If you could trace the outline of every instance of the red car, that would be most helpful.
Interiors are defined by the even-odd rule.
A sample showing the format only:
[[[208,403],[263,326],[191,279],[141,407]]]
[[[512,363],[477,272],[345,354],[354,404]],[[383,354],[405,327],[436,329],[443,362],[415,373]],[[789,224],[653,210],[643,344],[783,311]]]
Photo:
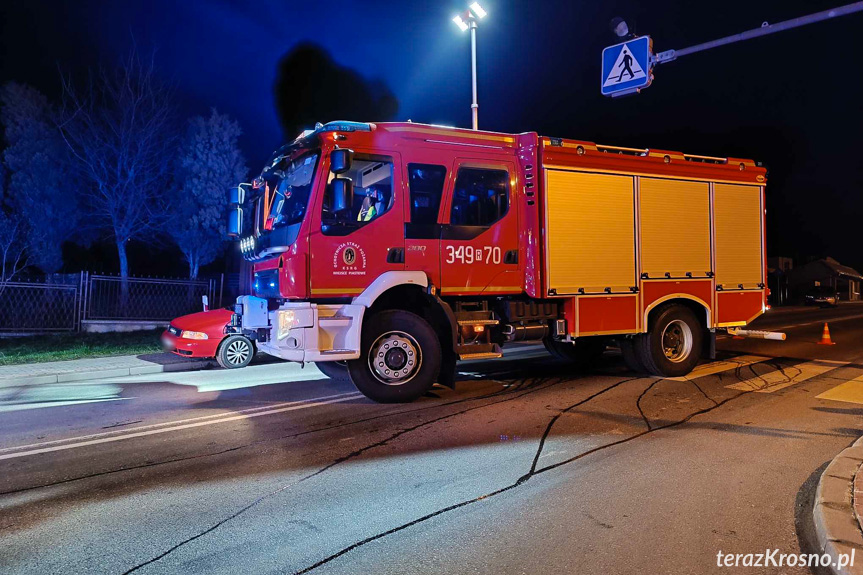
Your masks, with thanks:
[[[226,309],[217,309],[187,315],[174,319],[168,328],[162,335],[162,343],[165,350],[184,357],[207,358],[215,357],[220,366],[227,368],[246,367],[254,356],[256,351],[254,342],[244,335],[231,332],[230,323],[233,312]]]
[[[184,357],[205,358],[215,358],[221,367],[228,369],[246,367],[257,352],[255,342],[240,333],[232,333],[231,320],[233,311],[225,309],[218,309],[195,313],[174,319],[162,335],[162,343],[165,350]],[[323,362],[315,364],[324,375],[334,380],[348,380],[348,374],[345,361]]]

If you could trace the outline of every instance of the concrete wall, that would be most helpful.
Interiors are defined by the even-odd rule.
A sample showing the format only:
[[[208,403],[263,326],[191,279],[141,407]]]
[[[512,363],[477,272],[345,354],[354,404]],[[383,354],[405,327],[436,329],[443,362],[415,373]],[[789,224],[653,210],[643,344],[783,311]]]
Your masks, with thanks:
[[[84,320],[81,325],[81,331],[89,333],[127,332],[145,330],[164,329],[168,327],[168,322],[129,321],[90,320]]]

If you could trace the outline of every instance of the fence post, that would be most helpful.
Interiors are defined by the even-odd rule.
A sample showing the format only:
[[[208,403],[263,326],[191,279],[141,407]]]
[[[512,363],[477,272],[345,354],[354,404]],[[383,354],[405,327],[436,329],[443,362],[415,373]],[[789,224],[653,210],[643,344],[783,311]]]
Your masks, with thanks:
[[[223,294],[224,288],[225,276],[224,272],[220,274],[220,280],[219,303],[218,307],[221,308],[223,307]]]
[[[81,319],[82,325],[82,331],[83,329],[83,322],[87,320],[90,296],[91,289],[90,286],[90,273],[87,271],[83,272],[84,276],[83,302],[82,307],[82,315]]]
[[[73,331],[80,331],[81,327],[83,293],[84,273],[82,270],[79,274],[79,281],[76,293],[75,317]]]

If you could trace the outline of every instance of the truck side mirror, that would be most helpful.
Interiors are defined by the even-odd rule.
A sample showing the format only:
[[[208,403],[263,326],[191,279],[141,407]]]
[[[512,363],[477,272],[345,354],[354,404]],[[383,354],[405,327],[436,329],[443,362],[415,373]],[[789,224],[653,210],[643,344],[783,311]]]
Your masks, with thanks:
[[[351,209],[353,205],[354,191],[352,179],[347,178],[336,178],[331,182],[332,188],[332,212],[336,213],[347,209]]]
[[[237,206],[242,205],[245,201],[245,189],[241,186],[243,185],[239,185],[230,189],[229,198],[229,203]]]
[[[227,234],[229,237],[236,238],[242,234],[243,228],[243,208],[238,205],[231,208],[228,214]]]
[[[333,150],[330,154],[330,171],[335,174],[341,174],[346,172],[351,169],[353,155],[353,151],[349,149],[340,149],[342,148]]]

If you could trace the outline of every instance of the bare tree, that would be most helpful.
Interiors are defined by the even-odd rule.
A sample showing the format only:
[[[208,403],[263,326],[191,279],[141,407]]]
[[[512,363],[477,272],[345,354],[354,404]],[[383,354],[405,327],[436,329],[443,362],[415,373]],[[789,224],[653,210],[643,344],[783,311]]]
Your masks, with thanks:
[[[21,222],[8,217],[0,205],[0,297],[9,283],[18,273],[26,267],[26,257],[25,244],[20,231],[22,226]]]
[[[208,118],[198,116],[190,120],[189,129],[179,148],[174,188],[177,192],[176,208],[172,210],[172,219],[168,230],[185,257],[189,267],[190,278],[197,279],[200,267],[213,261],[225,247],[225,215],[227,208],[227,190],[244,180],[247,173],[245,162],[237,142],[241,132],[239,124],[226,115],[219,114],[214,108]]]
[[[113,71],[101,70],[91,78],[84,89],[75,88],[70,77],[63,77],[63,109],[59,128],[70,150],[82,181],[81,201],[92,225],[109,230],[117,249],[121,276],[125,279],[129,273],[127,246],[130,239],[147,237],[163,225],[165,212],[161,204],[176,141],[170,88],[156,78],[153,60],[143,63],[134,49],[120,66]],[[128,284],[123,280],[123,293],[127,294]]]

